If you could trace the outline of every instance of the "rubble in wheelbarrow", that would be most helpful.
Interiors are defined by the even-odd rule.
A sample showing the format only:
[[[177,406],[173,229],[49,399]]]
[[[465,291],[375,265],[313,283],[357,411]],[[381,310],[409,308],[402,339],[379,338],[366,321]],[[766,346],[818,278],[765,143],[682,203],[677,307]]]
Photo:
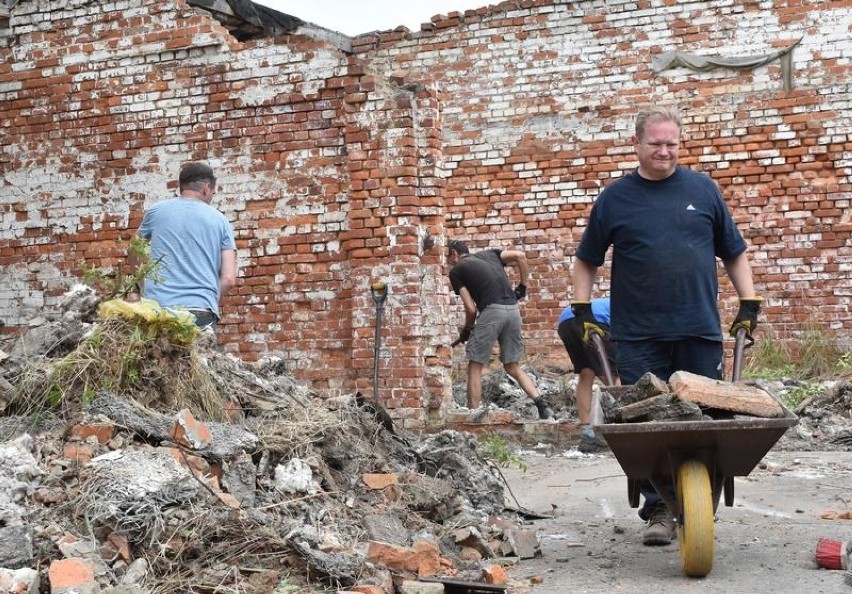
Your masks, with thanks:
[[[747,417],[776,418],[785,416],[786,412],[782,404],[772,395],[759,387],[739,382],[728,382],[709,378],[679,370],[673,374],[667,383],[651,373],[644,374],[634,385],[605,387],[601,391],[599,400],[604,423],[623,423],[657,421],[687,421],[716,420]]]
[[[430,436],[409,435],[395,428],[379,405],[354,394],[328,395],[300,386],[277,357],[250,364],[215,349],[208,336],[198,336],[189,344],[173,344],[162,332],[188,329],[160,315],[156,332],[145,324],[96,316],[95,299],[76,295],[59,315],[33,324],[0,358],[0,505],[6,527],[0,532],[0,584],[16,579],[13,591],[71,591],[164,594],[235,591],[260,594],[278,591],[309,593],[332,587],[381,594],[394,594],[403,581],[447,576],[474,583],[488,580],[501,565],[529,555],[529,541],[538,539],[521,514],[506,504],[502,476],[498,467],[482,455],[474,435],[446,430]]]

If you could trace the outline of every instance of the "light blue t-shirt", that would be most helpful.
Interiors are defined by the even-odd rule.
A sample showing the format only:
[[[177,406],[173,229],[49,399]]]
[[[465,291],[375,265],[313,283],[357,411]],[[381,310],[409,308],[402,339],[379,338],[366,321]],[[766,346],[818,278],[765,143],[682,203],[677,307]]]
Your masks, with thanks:
[[[591,302],[591,306],[593,315],[598,322],[609,325],[610,323],[610,297],[594,299]],[[557,326],[566,320],[573,318],[574,315],[569,304],[569,306],[564,309],[558,320]]]
[[[190,198],[172,198],[160,202],[147,209],[137,235],[150,240],[152,262],[161,258],[157,271],[161,282],[145,279],[143,296],[155,300],[161,307],[175,307],[208,309],[219,317],[219,280],[222,250],[236,250],[231,224],[222,213],[205,202]]]

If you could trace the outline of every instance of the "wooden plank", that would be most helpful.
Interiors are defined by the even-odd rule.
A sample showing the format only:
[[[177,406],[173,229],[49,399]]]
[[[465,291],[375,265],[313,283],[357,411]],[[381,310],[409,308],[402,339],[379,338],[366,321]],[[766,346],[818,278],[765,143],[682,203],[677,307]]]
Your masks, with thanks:
[[[772,395],[757,387],[748,385],[738,382],[730,382],[713,379],[683,371],[678,371],[673,374],[669,380],[672,391],[680,399],[687,402],[693,402],[701,406],[710,407],[765,418],[772,418],[783,417],[785,413],[783,407]]]

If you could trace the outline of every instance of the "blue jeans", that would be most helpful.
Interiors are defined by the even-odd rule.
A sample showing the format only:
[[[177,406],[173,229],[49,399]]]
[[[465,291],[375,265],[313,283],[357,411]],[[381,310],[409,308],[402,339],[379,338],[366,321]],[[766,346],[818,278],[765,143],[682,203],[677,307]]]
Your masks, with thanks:
[[[722,342],[714,341],[698,338],[675,341],[618,341],[616,353],[618,373],[624,385],[635,384],[644,373],[650,372],[666,382],[675,371],[685,371],[716,379],[723,379],[723,357]],[[639,487],[645,502],[638,512],[642,520],[647,520],[651,510],[664,504],[660,496],[648,480],[642,480]],[[669,484],[668,488],[674,499],[674,484]]]
[[[215,335],[217,322],[217,318],[214,313],[209,310],[203,309],[188,309],[195,317],[195,324],[201,331],[209,327],[213,330]]]

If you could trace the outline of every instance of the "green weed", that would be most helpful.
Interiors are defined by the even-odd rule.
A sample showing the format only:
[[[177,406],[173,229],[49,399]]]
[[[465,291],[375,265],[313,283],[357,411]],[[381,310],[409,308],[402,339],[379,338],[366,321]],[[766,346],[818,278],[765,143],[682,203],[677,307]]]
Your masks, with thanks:
[[[798,342],[797,367],[802,378],[820,378],[832,375],[841,356],[840,350],[838,346],[837,337],[821,326],[811,325],[803,333]]]
[[[753,347],[746,351],[745,355],[747,359],[742,374],[744,379],[780,379],[792,376],[794,367],[790,353],[786,345],[773,337],[772,333],[756,341]]]
[[[820,395],[824,390],[818,383],[804,383],[787,390],[782,391],[779,396],[783,404],[788,408],[792,410],[796,409],[800,404],[811,397]]]
[[[131,260],[135,265],[134,271],[127,273],[120,265],[113,270],[104,270],[83,262],[80,268],[81,275],[83,282],[95,289],[107,299],[124,298],[130,293],[138,292],[141,284],[146,278],[160,283],[162,279],[160,274],[161,258],[151,260],[149,241],[135,235],[129,242],[127,252]]]
[[[788,378],[803,380],[814,380],[852,372],[852,353],[843,350],[836,334],[824,325],[813,321],[795,340],[784,342],[769,334],[759,337],[754,346],[745,353],[746,360],[743,372],[743,379],[767,379],[774,380]]]
[[[511,450],[506,439],[496,433],[488,432],[481,436],[478,442],[484,456],[492,460],[500,467],[505,468],[515,465],[526,473],[527,467],[522,457]]]

